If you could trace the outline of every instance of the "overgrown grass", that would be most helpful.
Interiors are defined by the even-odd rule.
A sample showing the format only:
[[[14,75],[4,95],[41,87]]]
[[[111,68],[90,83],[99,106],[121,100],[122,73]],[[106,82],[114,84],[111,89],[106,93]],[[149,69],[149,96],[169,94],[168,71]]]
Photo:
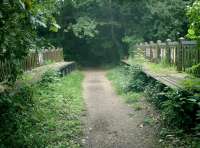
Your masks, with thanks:
[[[46,147],[52,148],[61,147],[65,148],[69,147],[72,148],[76,148],[80,147],[80,139],[82,134],[81,127],[80,117],[82,112],[84,108],[83,104],[82,91],[81,83],[83,79],[83,74],[77,71],[67,76],[62,78],[58,77],[55,73],[49,72],[44,75],[42,81],[25,89],[23,93],[17,93],[12,97],[7,99],[12,99],[10,103],[6,106],[12,106],[12,108],[5,107],[5,101],[4,104],[4,109],[2,108],[4,103],[0,102],[1,108],[0,147]],[[29,103],[22,100],[16,101],[17,95],[21,99],[29,97]],[[30,89],[32,96],[26,91]],[[12,114],[12,119],[8,117]],[[8,122],[11,120],[13,122]]]
[[[107,75],[108,79],[112,82],[118,94],[124,98],[126,103],[127,103],[135,109],[138,110],[136,109],[140,110],[141,109],[139,105],[137,108],[137,102],[143,97],[143,93],[138,92],[130,91],[129,85],[131,85],[131,80],[132,78],[128,74],[128,72],[126,76],[125,72],[126,73],[125,67],[125,69],[121,67],[117,67],[112,69],[107,73]]]
[[[137,53],[134,58],[129,58],[129,60],[128,60],[130,64],[134,65],[138,64],[142,66],[144,68],[156,73],[161,74],[180,74],[176,69],[176,67],[172,65],[167,64],[165,59],[162,60],[158,63],[149,62],[149,60],[144,58],[143,55]],[[183,71],[182,73],[186,75],[185,71],[184,73]]]
[[[174,74],[179,73],[175,70],[177,69],[173,66],[171,66],[161,63],[158,64],[150,62],[144,62],[143,65],[144,67],[149,69],[154,72],[160,74]]]

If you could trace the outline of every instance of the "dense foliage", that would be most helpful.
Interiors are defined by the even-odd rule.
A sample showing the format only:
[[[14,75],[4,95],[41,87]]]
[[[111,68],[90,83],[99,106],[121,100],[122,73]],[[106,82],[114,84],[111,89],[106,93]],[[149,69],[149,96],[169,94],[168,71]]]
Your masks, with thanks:
[[[52,45],[64,47],[65,53],[65,58],[69,60],[75,60],[82,64],[99,65],[105,63],[116,63],[128,53],[128,48],[134,44],[142,40],[146,41],[170,38],[172,39],[176,39],[187,34],[188,22],[186,15],[186,7],[191,4],[194,0],[171,0],[167,1],[161,0],[144,0],[138,1],[126,0],[122,1],[118,0],[104,0],[100,1],[94,0],[46,0],[42,1],[32,0],[9,0],[9,1],[0,1],[0,19],[1,41],[0,45],[1,51],[0,55],[2,60],[7,59],[12,63],[13,71],[15,74],[19,73],[19,68],[17,68],[18,59],[23,59],[28,53],[29,49],[38,49],[51,43]],[[188,13],[188,15],[192,24],[193,10],[194,5]],[[12,75],[10,79],[15,79],[16,75]]]
[[[40,27],[48,28],[48,30],[56,31],[59,26],[58,26],[54,17],[53,16],[57,11],[60,1],[48,0],[43,1],[31,0],[4,0],[0,2],[0,57],[1,61],[5,61],[5,60],[9,61],[11,67],[12,73],[9,78],[9,81],[15,81],[16,77],[20,72],[19,64],[24,57],[28,55],[28,54],[31,49],[35,50],[39,48],[36,47],[41,47],[42,42],[40,38],[37,37],[37,28]]]
[[[124,66],[117,68],[111,72],[111,77],[109,73],[109,77],[112,81],[117,82],[116,86],[119,87],[121,92],[128,94],[136,92],[144,92],[146,99],[152,103],[161,114],[160,120],[161,124],[160,133],[160,137],[163,141],[164,147],[189,147],[194,148],[199,147],[200,143],[199,144],[200,124],[200,118],[199,114],[200,110],[200,105],[199,107],[200,100],[199,91],[195,90],[192,88],[186,90],[190,90],[189,92],[180,90],[173,90],[169,88],[148,76],[143,73],[137,67],[139,66],[131,66],[130,67]],[[132,100],[136,101],[138,96],[129,96]]]
[[[199,64],[192,66],[192,67],[187,69],[186,71],[196,77],[200,77],[200,64]]]
[[[186,6],[191,4],[194,0],[171,0],[167,1],[161,0],[144,0],[138,1],[126,0],[122,1],[118,0],[104,0],[100,1],[92,0],[82,1],[74,0],[76,1],[65,0],[62,5],[62,9],[60,15],[57,16],[57,19],[62,28],[58,33],[48,34],[41,30],[41,35],[47,37],[54,44],[60,45],[64,47],[66,59],[72,59],[80,62],[84,64],[92,64],[97,65],[105,63],[116,63],[128,53],[128,47],[132,47],[136,43],[142,40],[148,41],[161,39],[163,40],[167,38],[176,39],[187,34],[188,22],[186,15]]]
[[[198,39],[199,41],[200,37],[200,23],[199,21],[200,17],[199,13],[200,9],[200,2],[199,0],[195,0],[195,1],[192,6],[188,7],[187,15],[188,15],[190,23],[190,26],[188,32],[188,37],[192,39]]]
[[[81,128],[80,117],[83,107],[83,102],[81,94],[82,92],[81,83],[83,79],[83,75],[79,72],[75,72],[63,78],[58,77],[58,74],[53,71],[48,71],[42,76],[42,80],[38,84],[30,85],[26,81],[19,86],[17,86],[13,89],[6,92],[0,94],[0,148],[15,147],[79,147],[80,145]]]

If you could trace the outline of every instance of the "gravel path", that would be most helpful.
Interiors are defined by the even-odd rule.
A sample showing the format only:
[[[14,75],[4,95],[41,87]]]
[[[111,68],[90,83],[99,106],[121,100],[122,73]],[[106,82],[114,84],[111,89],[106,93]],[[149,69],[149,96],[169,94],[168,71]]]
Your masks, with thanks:
[[[122,101],[122,100],[114,91],[110,83],[106,77],[106,71],[96,70],[87,70],[83,73],[85,73],[85,78],[83,86],[84,86],[84,95],[85,101],[87,108],[87,115],[85,121],[86,128],[85,130],[86,140],[83,139],[84,147],[89,148],[155,148],[154,139],[155,141],[154,132],[154,128],[147,126],[143,126],[144,118],[147,112],[149,112],[145,110],[141,111],[135,111]]]

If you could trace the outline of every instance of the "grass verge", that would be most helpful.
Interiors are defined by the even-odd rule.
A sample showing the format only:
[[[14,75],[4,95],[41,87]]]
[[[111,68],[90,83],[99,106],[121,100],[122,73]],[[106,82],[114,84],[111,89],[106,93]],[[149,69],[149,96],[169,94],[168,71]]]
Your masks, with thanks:
[[[11,100],[8,105],[8,101],[0,102],[1,109],[1,121],[0,132],[1,130],[0,139],[0,147],[38,147],[57,148],[55,147],[64,148],[68,147],[72,148],[76,148],[80,147],[80,139],[82,134],[80,118],[82,112],[84,108],[82,94],[82,88],[81,84],[83,79],[83,74],[77,71],[65,77],[61,78],[57,76],[54,72],[48,72],[43,75],[42,81],[37,84],[25,87],[24,91],[19,90],[20,93],[16,93],[13,97],[8,98],[10,96],[6,94],[6,97]],[[29,101],[24,102],[23,98],[29,98]],[[31,90],[31,95],[26,90]],[[12,115],[12,118],[9,117]],[[18,101],[17,96],[19,99]]]
[[[130,85],[127,83],[129,83],[131,78],[128,76],[124,75],[123,69],[120,68],[122,67],[118,67],[114,68],[108,71],[107,76],[108,78],[112,83],[118,94],[124,98],[125,100],[125,102],[134,107],[139,100],[143,97],[143,94],[139,92],[137,92],[129,91],[129,88],[126,86]],[[138,106],[137,108],[139,108]]]

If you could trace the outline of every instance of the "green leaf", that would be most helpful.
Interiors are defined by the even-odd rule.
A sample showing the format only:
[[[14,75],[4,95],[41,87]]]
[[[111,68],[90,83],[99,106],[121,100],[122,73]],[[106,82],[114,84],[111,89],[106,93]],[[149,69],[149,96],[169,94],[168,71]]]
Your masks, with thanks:
[[[190,35],[195,35],[195,31],[193,29],[189,29],[188,32]]]
[[[187,99],[187,100],[195,103],[196,102],[198,101],[195,99],[189,98],[191,99]]]
[[[22,9],[26,9],[25,6],[24,2],[23,2],[20,0],[19,1],[19,3]]]
[[[61,27],[57,24],[56,23],[52,23],[51,28],[50,26],[50,31],[54,32],[58,32],[58,31]]]

